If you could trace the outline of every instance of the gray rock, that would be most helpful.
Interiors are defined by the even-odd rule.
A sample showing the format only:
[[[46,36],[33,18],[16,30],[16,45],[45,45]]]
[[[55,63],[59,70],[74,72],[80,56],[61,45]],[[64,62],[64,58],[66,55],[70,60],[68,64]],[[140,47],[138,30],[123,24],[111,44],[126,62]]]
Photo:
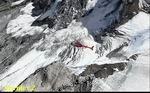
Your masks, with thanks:
[[[25,88],[25,89],[21,91],[54,91],[56,92],[61,91],[80,92],[90,92],[92,87],[92,82],[95,77],[98,78],[106,78],[110,75],[112,75],[115,71],[115,69],[118,69],[118,71],[123,71],[127,65],[126,63],[107,64],[103,65],[91,65],[87,67],[85,71],[78,76],[75,75],[71,73],[71,72],[64,64],[55,62],[57,63],[54,63],[46,67],[39,69],[33,74],[31,75],[18,86],[15,91],[19,91],[19,89],[21,86]]]

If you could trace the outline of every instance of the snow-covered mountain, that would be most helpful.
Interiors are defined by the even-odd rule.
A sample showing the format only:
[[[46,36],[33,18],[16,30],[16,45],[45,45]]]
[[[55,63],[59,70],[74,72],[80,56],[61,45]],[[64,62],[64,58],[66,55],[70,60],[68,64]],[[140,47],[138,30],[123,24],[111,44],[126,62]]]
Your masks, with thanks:
[[[149,52],[150,48],[149,44],[150,36],[150,2],[147,0],[2,0],[0,3],[0,91],[75,91],[139,91],[150,91],[149,86],[149,60],[150,54]],[[76,45],[77,40],[80,44]]]

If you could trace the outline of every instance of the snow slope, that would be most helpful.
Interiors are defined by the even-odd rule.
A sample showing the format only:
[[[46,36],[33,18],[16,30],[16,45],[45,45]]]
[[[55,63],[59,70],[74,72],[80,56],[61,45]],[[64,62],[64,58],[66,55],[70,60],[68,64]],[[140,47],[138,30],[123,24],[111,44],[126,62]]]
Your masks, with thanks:
[[[89,10],[93,8],[96,4],[98,0],[88,0],[86,8],[86,10]]]
[[[123,83],[119,90],[120,91],[150,91],[150,86],[149,81],[150,83],[150,76],[149,78],[150,74],[150,61],[149,57],[150,59],[150,54],[146,55],[143,55],[139,57],[138,58],[136,62],[136,63],[133,64],[131,71],[127,74],[125,82]]]
[[[143,12],[139,12],[137,15],[125,24],[116,29],[124,32],[125,32],[127,37],[129,37],[130,41],[129,46],[123,50],[126,51],[126,56],[130,56],[134,54],[139,54],[139,55],[136,61],[131,60],[128,65],[129,65],[127,70],[120,72],[118,72],[110,76],[106,79],[95,79],[93,82],[92,92],[93,91],[132,91],[150,91],[149,79],[150,67],[150,59],[149,61],[150,55],[150,48],[149,44],[150,38],[150,15]]]
[[[29,3],[28,5],[21,9],[22,15],[18,16],[16,19],[12,20],[8,23],[7,28],[6,30],[9,35],[11,32],[12,36],[17,36],[15,37],[19,36],[23,36],[28,34],[31,35],[42,32],[44,29],[43,27],[37,27],[39,26],[31,27],[31,25],[37,18],[38,17],[33,17],[31,16],[32,12],[32,10],[34,7],[33,8],[32,3]]]
[[[19,5],[20,4],[26,0],[19,0],[17,1],[12,3],[11,6]]]
[[[0,90],[3,90],[3,87],[7,85],[12,85],[17,87],[18,85],[30,75],[40,68],[48,65],[54,62],[62,62],[66,64],[66,66],[72,70],[72,73],[79,74],[83,71],[87,65],[94,64],[99,64],[97,65],[122,62],[127,62],[126,59],[110,59],[106,57],[107,54],[113,50],[117,48],[125,42],[129,42],[129,46],[123,48],[124,54],[128,57],[129,57],[134,54],[141,54],[138,56],[140,56],[137,62],[137,65],[133,66],[132,70],[131,71],[132,75],[134,73],[139,76],[143,76],[143,78],[138,78],[131,75],[127,75],[129,70],[126,72],[120,73],[122,72],[120,72],[109,77],[105,80],[106,82],[102,80],[99,81],[101,82],[95,81],[99,83],[93,83],[93,92],[96,88],[95,87],[100,85],[100,90],[118,90],[119,88],[122,90],[128,90],[128,82],[130,82],[135,79],[143,81],[141,80],[146,79],[148,79],[147,73],[148,67],[145,68],[145,64],[149,64],[147,60],[141,63],[140,59],[141,60],[146,59],[141,57],[143,56],[141,55],[145,55],[149,57],[149,53],[148,52],[149,48],[148,44],[149,40],[149,33],[150,29],[149,17],[150,15],[143,12],[139,12],[135,17],[128,22],[122,26],[120,26],[117,30],[124,34],[124,36],[122,37],[104,37],[104,43],[100,44],[94,41],[93,37],[89,34],[89,29],[85,26],[84,22],[76,22],[74,21],[65,29],[60,30],[56,31],[51,29],[47,32],[45,33],[47,34],[44,40],[37,44],[34,45],[34,49],[30,51],[25,55],[21,58],[11,67],[4,73],[0,75]],[[44,29],[41,27],[31,26],[32,22],[38,17],[32,17],[31,14],[32,7],[33,9],[32,3],[29,3],[26,7],[22,9],[24,13],[15,19],[11,21],[8,25],[7,33],[12,33],[14,37],[15,36],[23,36],[27,34],[35,34],[38,30],[38,32],[42,32]],[[82,44],[90,46],[94,46],[94,50],[92,51],[91,49],[85,48],[78,48],[71,45],[71,42],[77,41],[75,40],[79,40]],[[96,17],[94,21],[90,15],[89,24],[87,23],[90,26],[92,30],[97,30],[94,25],[92,29],[91,23],[94,24],[103,24],[101,22],[95,23]],[[140,69],[143,69],[143,66],[146,71],[141,71],[141,74],[138,73]],[[111,84],[115,87],[114,88],[110,87],[107,83]],[[104,46],[108,46],[108,49],[104,49]],[[120,88],[120,86],[124,81],[124,85]],[[146,81],[142,84],[147,84]],[[11,90],[12,92],[15,88],[15,87]],[[113,4],[116,4],[115,0]],[[26,11],[26,10],[30,10],[30,11]],[[134,88],[138,88],[140,87],[136,87]],[[117,83],[115,82],[118,81]],[[134,80],[133,83],[134,85]]]
[[[42,20],[48,17],[53,17],[54,13],[55,15],[56,8],[59,2],[63,1],[61,0],[56,0],[52,7],[50,8],[52,9],[50,9],[45,13],[40,16],[37,20]]]
[[[131,41],[131,46],[128,50],[127,48],[128,54],[134,53],[135,54],[140,54],[135,63],[134,62],[131,71],[127,74],[126,78],[127,77],[126,81],[125,81],[119,90],[130,91],[150,91],[150,83],[149,85],[150,79],[149,80],[150,73],[150,58],[150,48],[149,44],[150,40],[150,14],[147,14],[143,12],[141,12],[137,15],[130,21],[126,24],[122,26],[119,28],[117,29],[120,29],[124,31],[129,32],[129,35],[132,36]]]
[[[126,33],[127,36],[129,36],[130,41],[129,45],[131,46],[127,48],[126,50],[128,53],[126,54],[130,56],[132,54],[141,54],[149,52],[146,50],[149,50],[149,46],[148,42],[149,44],[150,33],[149,35],[150,31],[150,15],[143,12],[139,12],[134,18],[122,26],[121,26],[118,28],[116,29],[119,30],[121,33],[122,31]]]
[[[81,20],[83,24],[88,30],[88,31],[92,33],[96,33],[96,34],[100,32],[101,30],[105,29],[109,26],[113,24],[114,22],[119,20],[120,16],[120,13],[123,7],[122,1],[120,0],[92,0],[92,1],[90,0],[89,1],[86,8],[89,9],[94,9],[89,13],[91,14],[89,14],[81,19]]]
[[[105,54],[102,58],[98,53],[94,52],[98,49],[95,47],[99,47],[102,45],[100,45],[94,41],[92,37],[88,32],[86,28],[82,26],[82,23],[73,21],[68,28],[56,31],[51,31],[53,32],[48,33],[45,40],[40,45],[34,46],[35,48],[25,55],[20,59],[11,67],[4,73],[0,76],[0,84],[1,88],[0,88],[1,90],[4,86],[9,85],[17,86],[18,85],[25,79],[30,75],[36,71],[37,69],[45,66],[48,65],[53,62],[61,62],[65,63],[67,67],[68,67],[76,74],[80,74],[85,68],[88,65],[96,63],[97,64],[101,64],[118,63],[118,61],[112,61],[107,58],[106,58]],[[79,48],[75,47],[70,44],[72,42],[76,40],[78,40],[81,42],[85,45],[92,46],[94,46],[94,50],[92,51],[91,49],[85,48]],[[40,51],[41,49],[45,49],[45,51]],[[12,91],[14,90],[13,88]]]

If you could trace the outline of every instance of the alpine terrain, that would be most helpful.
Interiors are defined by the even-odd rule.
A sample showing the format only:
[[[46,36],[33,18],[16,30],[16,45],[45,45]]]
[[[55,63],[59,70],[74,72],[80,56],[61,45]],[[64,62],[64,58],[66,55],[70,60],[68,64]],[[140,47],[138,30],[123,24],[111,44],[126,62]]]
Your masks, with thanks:
[[[67,92],[84,92],[107,91],[150,91],[150,44],[150,0],[0,0],[0,91],[4,92],[8,91],[12,92],[21,91],[36,91]]]

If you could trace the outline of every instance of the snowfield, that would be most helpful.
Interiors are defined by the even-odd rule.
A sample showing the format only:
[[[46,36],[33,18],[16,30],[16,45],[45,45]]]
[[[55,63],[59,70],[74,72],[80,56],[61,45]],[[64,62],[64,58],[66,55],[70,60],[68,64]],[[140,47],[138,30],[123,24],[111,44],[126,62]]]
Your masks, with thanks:
[[[131,38],[129,38],[130,40],[129,47],[125,48],[124,51],[126,51],[126,54],[128,57],[132,55],[133,54],[139,54],[139,55],[136,61],[133,61],[129,62],[129,65],[127,70],[126,71],[118,72],[110,76],[106,79],[95,79],[93,82],[92,92],[93,91],[132,91],[150,91],[150,87],[149,83],[150,81],[149,77],[150,69],[150,50],[149,42],[150,40],[150,15],[143,12],[139,12],[137,15],[125,24],[116,29],[120,31],[124,31],[122,32],[127,34],[125,35]]]
[[[18,37],[16,36],[23,36],[28,34],[31,35],[42,32],[44,29],[43,27],[37,27],[39,26],[33,27],[31,27],[31,25],[37,18],[38,17],[33,17],[31,16],[32,12],[32,10],[34,7],[33,8],[32,3],[29,3],[26,7],[22,8],[21,11],[22,15],[19,15],[16,19],[12,20],[9,22],[6,30],[9,35],[11,32],[12,36],[16,37],[14,36]]]
[[[117,72],[105,79],[100,79],[98,78],[93,81],[92,91],[107,91],[111,90],[126,91],[132,90],[135,91],[139,90],[142,91],[149,91],[149,64],[149,60],[150,54],[149,52],[150,48],[149,44],[150,34],[149,36],[150,28],[150,15],[143,12],[139,12],[139,13],[126,23],[118,28],[116,29],[125,36],[121,37],[116,37],[114,38],[109,36],[104,38],[104,43],[100,44],[94,41],[93,37],[89,33],[89,29],[91,31],[96,29],[97,31],[97,26],[92,28],[91,22],[96,22],[91,20],[86,24],[91,27],[88,29],[80,22],[73,21],[68,27],[68,28],[56,31],[53,29],[49,29],[50,31],[46,33],[46,37],[38,43],[34,45],[34,48],[22,57],[11,67],[4,73],[0,75],[0,90],[3,90],[3,87],[7,85],[15,85],[16,87],[29,76],[34,73],[38,69],[44,67],[54,62],[61,62],[65,63],[68,68],[75,74],[77,75],[83,72],[86,66],[93,64],[99,64],[97,65],[105,64],[125,62],[129,62],[124,58],[108,58],[106,55],[126,42],[130,44],[121,50],[127,58],[135,54],[139,55],[136,61],[131,60],[129,64],[131,64],[127,70],[121,72]],[[31,11],[33,8],[32,3],[29,3],[26,7],[22,9],[23,14],[19,16],[8,24],[7,33],[11,33],[15,36],[23,36],[27,34],[31,34],[32,35],[38,32],[39,33],[45,29],[42,27],[31,26],[32,22],[38,17],[31,17]],[[86,48],[78,48],[71,45],[71,42],[77,41],[76,40],[80,41],[83,45],[94,46],[94,50]],[[94,6],[97,0],[93,0],[91,5],[87,6],[87,10]],[[108,46],[108,49],[103,49],[105,45]],[[12,91],[16,88],[14,88],[10,91]],[[100,22],[96,24],[101,24]],[[98,50],[101,48],[102,50]],[[98,14],[93,14],[96,15]]]
[[[14,2],[10,5],[13,6],[18,5],[25,1],[26,0],[20,0],[15,2]]]

